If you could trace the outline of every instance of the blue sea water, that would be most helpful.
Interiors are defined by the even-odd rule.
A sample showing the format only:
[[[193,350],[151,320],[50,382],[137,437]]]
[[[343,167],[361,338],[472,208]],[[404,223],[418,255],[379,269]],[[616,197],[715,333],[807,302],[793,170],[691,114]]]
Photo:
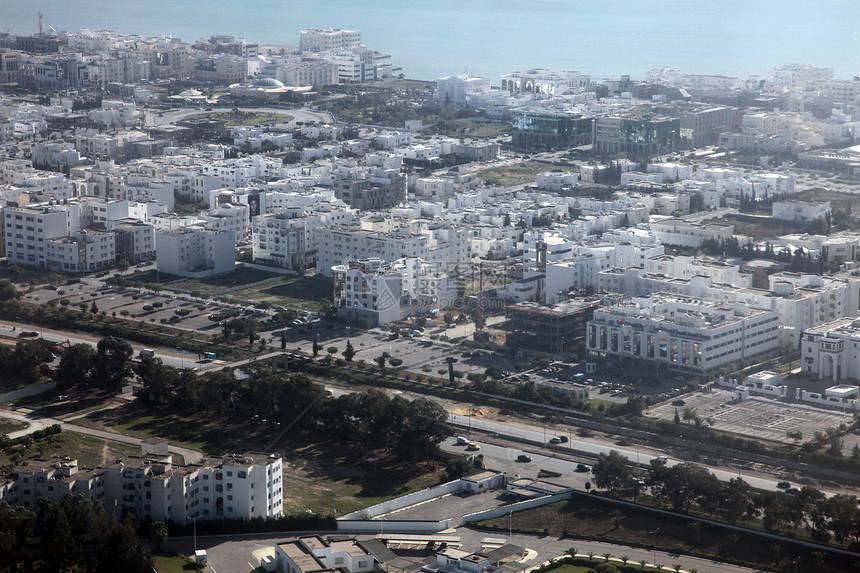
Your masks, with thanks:
[[[789,63],[805,63],[834,68],[836,78],[850,78],[860,72],[860,3],[856,0],[647,0],[206,0],[0,0],[0,30],[25,35],[36,31],[38,12],[43,12],[45,25],[59,30],[106,29],[149,35],[162,33],[190,41],[223,33],[267,44],[298,46],[299,30],[310,27],[337,27],[361,30],[366,46],[392,55],[392,60],[409,78],[428,79],[465,72],[487,76],[496,83],[502,74],[531,67],[579,71],[597,78],[616,78],[624,73],[642,79],[649,69],[666,65],[691,73],[722,74],[742,77],[765,74],[773,66]]]

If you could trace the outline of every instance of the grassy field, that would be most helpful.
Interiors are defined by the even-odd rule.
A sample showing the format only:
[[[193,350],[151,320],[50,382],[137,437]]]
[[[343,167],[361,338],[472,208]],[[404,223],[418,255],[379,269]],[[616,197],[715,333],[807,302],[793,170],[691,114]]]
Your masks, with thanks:
[[[489,184],[497,184],[504,187],[532,182],[536,181],[536,174],[552,169],[549,165],[536,162],[524,162],[518,164],[492,168],[477,172],[477,177],[483,180]]]
[[[24,429],[29,426],[29,424],[15,420],[8,419],[4,418],[0,418],[0,435],[4,435],[6,434]]]
[[[190,571],[200,571],[192,559],[185,556],[173,553],[169,554],[165,553],[153,554],[153,562],[154,570],[158,573],[184,573]]]
[[[57,455],[66,455],[78,460],[79,467],[86,468],[100,467],[113,462],[117,459],[126,456],[140,453],[139,447],[68,432],[62,432],[34,442],[29,448],[21,445],[11,447],[0,453],[0,466],[12,465],[11,456],[20,451],[23,460],[44,459]]]
[[[249,449],[250,444],[244,432],[228,425],[211,425],[203,422],[166,415],[161,415],[149,412],[133,405],[94,412],[74,421],[77,425],[104,430],[112,430],[122,434],[144,439],[152,437],[166,438],[171,444],[196,450],[208,455],[221,455],[228,452]],[[256,447],[262,446],[255,442]]]
[[[170,285],[171,287],[192,292],[198,292],[206,294],[217,294],[224,290],[237,286],[245,285],[283,276],[282,274],[265,271],[252,268],[240,268],[233,271],[214,276],[201,279],[191,279]]]
[[[235,298],[259,302],[264,301],[279,305],[315,312],[321,310],[321,301],[332,298],[333,284],[331,279],[316,277],[303,277],[290,278],[278,283],[268,284],[257,287],[231,292],[231,298]]]
[[[154,270],[136,273],[132,272],[128,272],[122,275],[122,278],[132,281],[149,284],[160,284],[183,279],[183,277]]]
[[[277,113],[251,112],[244,112],[240,111],[238,114],[231,111],[223,112],[209,112],[193,116],[198,118],[201,117],[218,120],[224,120],[226,126],[236,126],[240,125],[249,126],[255,126],[270,123],[284,123],[292,121],[294,117],[287,114]]]
[[[296,441],[285,455],[284,472],[284,513],[300,513],[308,510],[325,515],[335,513],[341,515],[396,497],[404,495],[439,483],[443,473],[444,463],[417,468],[412,464],[404,464],[388,458],[380,457],[363,458],[341,444],[314,443],[308,444]]]

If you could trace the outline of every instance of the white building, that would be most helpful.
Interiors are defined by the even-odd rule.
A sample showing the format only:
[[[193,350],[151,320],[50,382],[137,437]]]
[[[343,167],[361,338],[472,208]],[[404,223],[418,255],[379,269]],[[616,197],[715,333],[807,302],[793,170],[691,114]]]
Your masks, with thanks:
[[[366,258],[379,258],[391,262],[404,257],[419,258],[428,263],[444,263],[451,264],[469,261],[469,243],[468,230],[464,228],[450,228],[422,229],[416,224],[401,225],[395,224],[387,228],[371,229],[360,228],[354,225],[320,228],[317,232],[317,273],[327,276],[332,276],[332,267],[346,262]]]
[[[745,304],[715,303],[665,295],[654,295],[621,300],[595,310],[594,317],[587,325],[587,348],[591,357],[605,357],[702,377],[711,377],[722,367],[748,365],[771,357],[779,351],[778,329],[779,319],[777,310],[757,309]]]
[[[275,561],[278,573],[310,573],[326,571],[343,571],[347,573],[363,573],[374,569],[374,556],[359,543],[353,539],[343,538],[325,540],[318,535],[299,537],[294,540],[280,543],[275,546]]]
[[[15,468],[16,480],[12,487],[0,491],[3,500],[14,506],[20,506],[35,511],[39,500],[45,498],[59,500],[64,493],[82,494],[91,501],[100,501],[109,513],[117,515],[126,510],[136,520],[169,520],[184,526],[192,520],[241,519],[276,517],[283,513],[282,459],[278,457],[255,453],[206,458],[200,465],[175,465],[168,453],[166,440],[151,438],[142,443],[143,455],[126,457],[104,468],[80,469],[76,460],[66,457],[55,457],[48,460],[33,460]]]
[[[805,330],[801,338],[801,366],[804,371],[835,382],[848,379],[860,380],[860,322],[855,318],[844,318]]]
[[[662,244],[690,247],[699,247],[705,240],[728,240],[732,238],[734,229],[733,225],[713,224],[706,224],[702,225],[679,219],[669,219],[662,221],[651,221],[650,226]]]
[[[831,212],[831,205],[829,201],[817,203],[802,201],[777,201],[772,204],[772,218],[777,219],[798,222],[810,222],[816,219],[825,219]]]
[[[469,76],[464,74],[441,78],[436,80],[437,86],[435,96],[435,100],[439,102],[451,102],[461,104],[465,104],[469,102],[471,98],[490,91],[490,79],[477,76]]]
[[[400,320],[413,313],[452,306],[456,295],[456,285],[450,281],[443,265],[426,263],[418,258],[403,258],[390,263],[378,258],[370,258],[333,266],[332,271],[335,280],[334,297],[339,316],[349,320],[366,319],[374,326]]]
[[[83,230],[69,236],[51,239],[46,241],[47,249],[45,261],[45,266],[57,272],[66,273],[83,273],[106,269],[112,267],[116,262],[115,241],[115,236],[114,232],[92,231]]]
[[[299,48],[302,53],[308,52],[312,52],[316,53],[356,48],[361,46],[361,31],[348,30],[333,28],[319,28],[317,29],[306,29],[301,31],[300,42]]]
[[[157,266],[160,271],[180,276],[193,277],[204,277],[219,274],[233,270],[235,266],[235,235],[231,232],[210,231],[198,226],[190,226],[177,231],[159,232],[156,237],[157,251]]]
[[[62,206],[22,207],[7,207],[3,210],[6,251],[8,263],[35,266],[46,266],[49,240],[69,235],[80,230],[80,214],[79,210]]]

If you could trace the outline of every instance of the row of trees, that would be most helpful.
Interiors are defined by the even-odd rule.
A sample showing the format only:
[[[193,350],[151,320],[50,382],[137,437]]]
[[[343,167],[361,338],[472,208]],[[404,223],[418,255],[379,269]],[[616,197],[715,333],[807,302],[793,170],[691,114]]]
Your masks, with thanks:
[[[134,524],[128,516],[121,520],[107,514],[100,502],[91,502],[83,496],[72,496],[66,493],[59,502],[48,499],[40,499],[36,515],[25,508],[11,507],[5,502],[0,502],[0,572],[32,571],[43,572],[76,571],[91,573],[112,573],[119,571],[134,573],[149,573],[153,571],[150,552],[141,541]],[[34,535],[37,539],[38,556],[34,555],[30,543]]]
[[[199,376],[192,370],[175,368],[164,364],[159,358],[143,357],[135,370],[143,385],[141,397],[154,403],[168,406],[183,412],[195,412],[244,422],[251,419],[261,419],[286,429],[346,441],[366,452],[384,450],[402,459],[415,461],[431,459],[441,441],[450,434],[445,409],[435,402],[422,397],[411,401],[399,396],[392,398],[375,388],[334,398],[324,388],[303,374],[278,372],[261,367],[253,378],[238,379],[231,369]]]
[[[635,474],[626,457],[613,449],[607,454],[601,454],[592,469],[595,485],[618,496],[635,498],[641,493],[646,481],[651,485],[651,495],[659,502],[677,512],[688,513],[695,508],[710,519],[717,519],[732,524],[745,520],[760,519],[765,530],[778,533],[793,533],[804,529],[814,541],[826,542],[833,538],[843,547],[845,543],[860,540],[860,512],[856,496],[840,494],[828,498],[819,490],[807,485],[792,493],[778,492],[754,492],[748,483],[739,477],[723,482],[705,468],[694,463],[682,463],[670,467],[656,459],[652,461],[647,480],[641,480]]]

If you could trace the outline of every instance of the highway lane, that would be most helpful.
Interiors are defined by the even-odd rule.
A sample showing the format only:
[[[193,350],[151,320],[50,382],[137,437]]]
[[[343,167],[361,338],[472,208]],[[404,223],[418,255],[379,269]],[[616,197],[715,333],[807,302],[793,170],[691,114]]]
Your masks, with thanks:
[[[495,468],[510,472],[518,454],[524,452],[532,455],[533,463],[547,463],[547,470],[550,466],[566,468],[562,472],[575,472],[576,463],[581,461],[590,465],[599,454],[615,450],[625,456],[633,463],[646,468],[652,459],[658,456],[665,456],[669,466],[685,462],[661,450],[639,446],[621,446],[582,439],[574,434],[564,433],[570,440],[566,443],[553,445],[545,449],[538,446],[538,450],[546,457],[552,457],[551,452],[555,452],[560,456],[572,457],[575,461],[552,463],[540,461],[534,454],[536,446],[523,444],[522,449],[501,448],[479,438],[472,440],[481,446],[481,452],[499,466]],[[511,437],[544,444],[555,435],[558,429],[535,426],[528,427],[519,423],[515,425],[478,418],[449,414],[449,422],[463,429],[474,429],[495,434],[500,438]],[[781,481],[792,481],[792,476],[774,476],[761,472],[754,472],[746,469],[732,470],[701,463],[697,463],[709,470],[720,480],[727,481],[733,478],[741,477],[754,488],[769,491],[779,491],[777,484]],[[822,486],[814,485],[828,495],[843,493],[858,494],[858,490],[844,487],[830,483]],[[450,444],[446,444],[446,448],[452,451]],[[570,426],[565,426],[566,430],[570,430]]]

